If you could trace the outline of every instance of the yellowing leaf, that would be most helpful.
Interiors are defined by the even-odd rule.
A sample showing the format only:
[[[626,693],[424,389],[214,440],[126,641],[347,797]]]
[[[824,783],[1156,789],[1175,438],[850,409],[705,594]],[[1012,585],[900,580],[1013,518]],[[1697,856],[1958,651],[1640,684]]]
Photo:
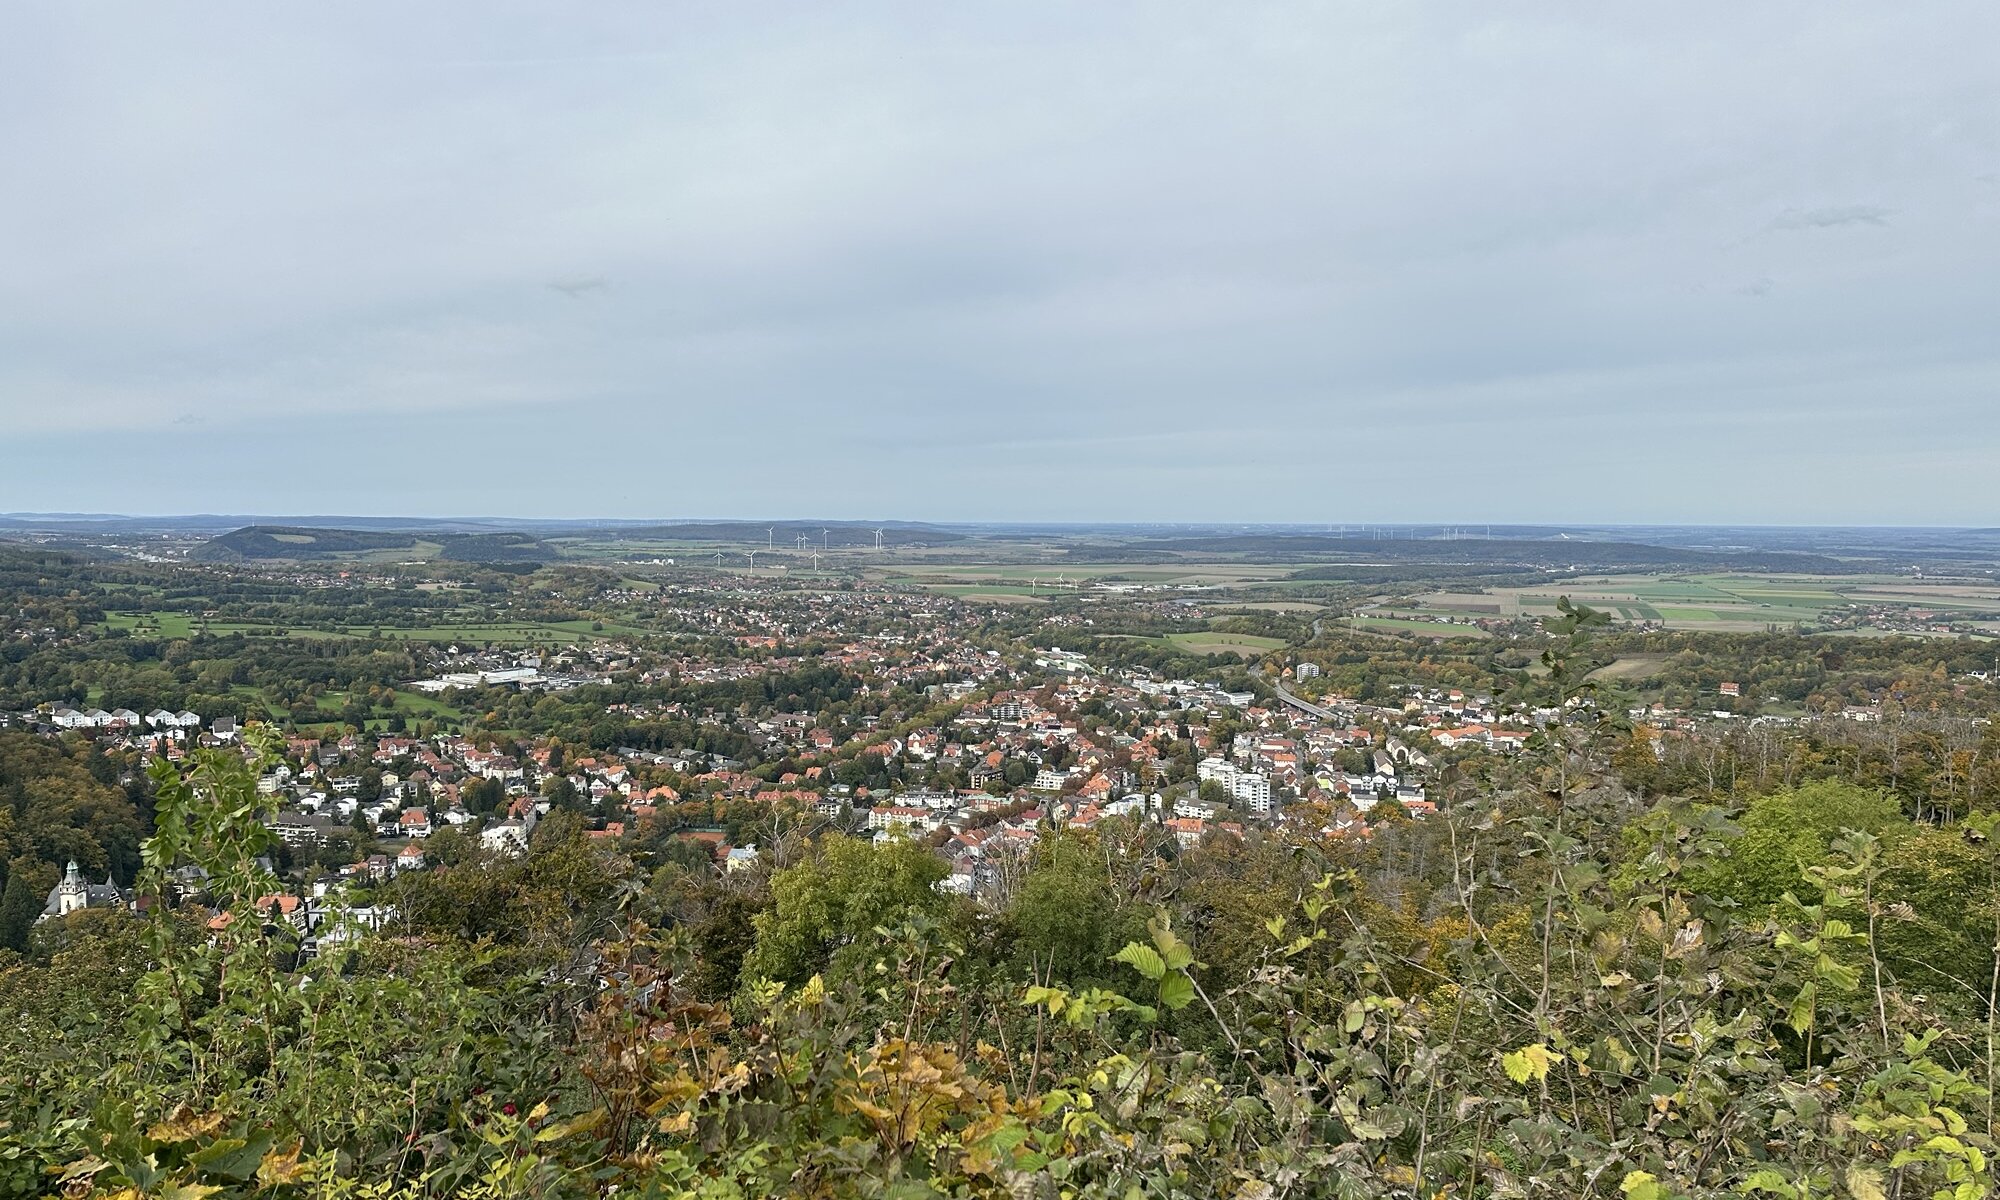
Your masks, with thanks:
[[[1626,1175],[1620,1185],[1620,1190],[1631,1200],[1667,1200],[1668,1194],[1659,1182],[1656,1176],[1644,1171],[1633,1171]]]
[[[1849,1193],[1856,1200],[1886,1200],[1881,1173],[1877,1170],[1858,1162],[1849,1164],[1845,1173],[1845,1182]]]
[[[1558,1052],[1552,1051],[1544,1044],[1537,1043],[1524,1046],[1502,1057],[1502,1065],[1509,1077],[1517,1084],[1525,1085],[1532,1080],[1538,1082],[1546,1079],[1552,1066],[1564,1057]]]
[[[855,1111],[873,1120],[880,1121],[889,1121],[895,1115],[887,1108],[859,1095],[850,1095],[842,1097]]]
[[[259,1164],[256,1173],[256,1180],[263,1186],[282,1186],[296,1183],[304,1173],[299,1161],[303,1142],[294,1142],[288,1150],[282,1153],[275,1148],[267,1152]]]

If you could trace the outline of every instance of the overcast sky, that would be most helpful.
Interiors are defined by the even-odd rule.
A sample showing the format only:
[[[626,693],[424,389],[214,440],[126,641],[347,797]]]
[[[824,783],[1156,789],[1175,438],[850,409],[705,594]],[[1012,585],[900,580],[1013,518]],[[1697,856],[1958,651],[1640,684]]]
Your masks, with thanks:
[[[178,512],[1325,521],[1388,520],[2000,524],[2000,7],[1989,0],[1646,5],[1199,3],[824,4],[134,3],[11,4],[0,17],[0,510]]]

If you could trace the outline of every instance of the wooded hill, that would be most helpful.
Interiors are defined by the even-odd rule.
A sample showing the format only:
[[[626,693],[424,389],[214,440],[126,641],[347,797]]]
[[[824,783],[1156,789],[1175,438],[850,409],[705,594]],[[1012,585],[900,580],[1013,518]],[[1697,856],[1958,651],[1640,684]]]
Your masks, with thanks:
[[[210,539],[189,554],[194,561],[237,562],[264,560],[320,561],[356,557],[384,551],[409,550],[411,557],[473,562],[548,562],[560,557],[555,548],[528,534],[509,532],[483,533],[414,533],[278,526],[248,526]]]

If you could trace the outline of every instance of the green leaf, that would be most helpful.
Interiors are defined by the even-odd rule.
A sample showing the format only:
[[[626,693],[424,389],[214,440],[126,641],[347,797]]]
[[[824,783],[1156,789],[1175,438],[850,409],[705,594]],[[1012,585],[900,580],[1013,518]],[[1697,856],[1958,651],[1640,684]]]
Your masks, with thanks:
[[[1029,1129],[1017,1120],[1010,1119],[994,1129],[977,1143],[996,1153],[1005,1154],[1010,1152],[1028,1138]]]
[[[1811,1030],[1813,1026],[1817,991],[1816,984],[1809,981],[1803,986],[1790,1007],[1786,1022],[1797,1032],[1803,1034]]]
[[[1859,968],[1829,960],[1823,960],[1817,965],[1816,973],[1820,979],[1837,992],[1848,992],[1854,990],[1860,982]]]
[[[1170,1010],[1178,1010],[1185,1007],[1194,999],[1195,990],[1191,980],[1186,975],[1177,973],[1168,976],[1161,980],[1158,999],[1161,1005]]]
[[[1130,965],[1148,979],[1158,981],[1166,974],[1166,964],[1159,953],[1151,947],[1135,942],[1129,942],[1113,959]]]
[[[233,1180],[245,1180],[254,1175],[265,1154],[271,1147],[273,1140],[269,1134],[260,1134],[247,1140],[238,1138],[220,1139],[189,1156],[189,1161],[205,1173],[217,1175]]]
[[[1358,1117],[1349,1121],[1349,1127],[1355,1138],[1366,1141],[1377,1141],[1386,1139],[1389,1135],[1387,1128],[1365,1118]]]

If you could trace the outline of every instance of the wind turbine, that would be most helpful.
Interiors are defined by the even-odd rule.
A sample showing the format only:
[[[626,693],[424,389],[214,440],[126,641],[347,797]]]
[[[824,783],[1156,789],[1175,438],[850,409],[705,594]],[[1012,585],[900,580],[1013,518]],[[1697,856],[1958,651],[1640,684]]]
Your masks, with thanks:
[[[774,550],[775,546],[774,539],[774,527],[767,529],[767,549]]]
[[[815,570],[818,570],[821,557],[820,553],[816,552],[810,552],[809,557]]]
[[[822,530],[822,551],[829,549],[829,542],[828,540],[830,531],[824,527]]]
[[[716,565],[719,569],[722,565],[724,556],[723,552],[718,550],[715,555]]]
[[[883,530],[878,528],[873,531],[875,539],[875,547],[879,552],[883,547]]]
[[[749,569],[754,572],[755,564],[755,550],[752,549],[745,552],[749,561]]]

